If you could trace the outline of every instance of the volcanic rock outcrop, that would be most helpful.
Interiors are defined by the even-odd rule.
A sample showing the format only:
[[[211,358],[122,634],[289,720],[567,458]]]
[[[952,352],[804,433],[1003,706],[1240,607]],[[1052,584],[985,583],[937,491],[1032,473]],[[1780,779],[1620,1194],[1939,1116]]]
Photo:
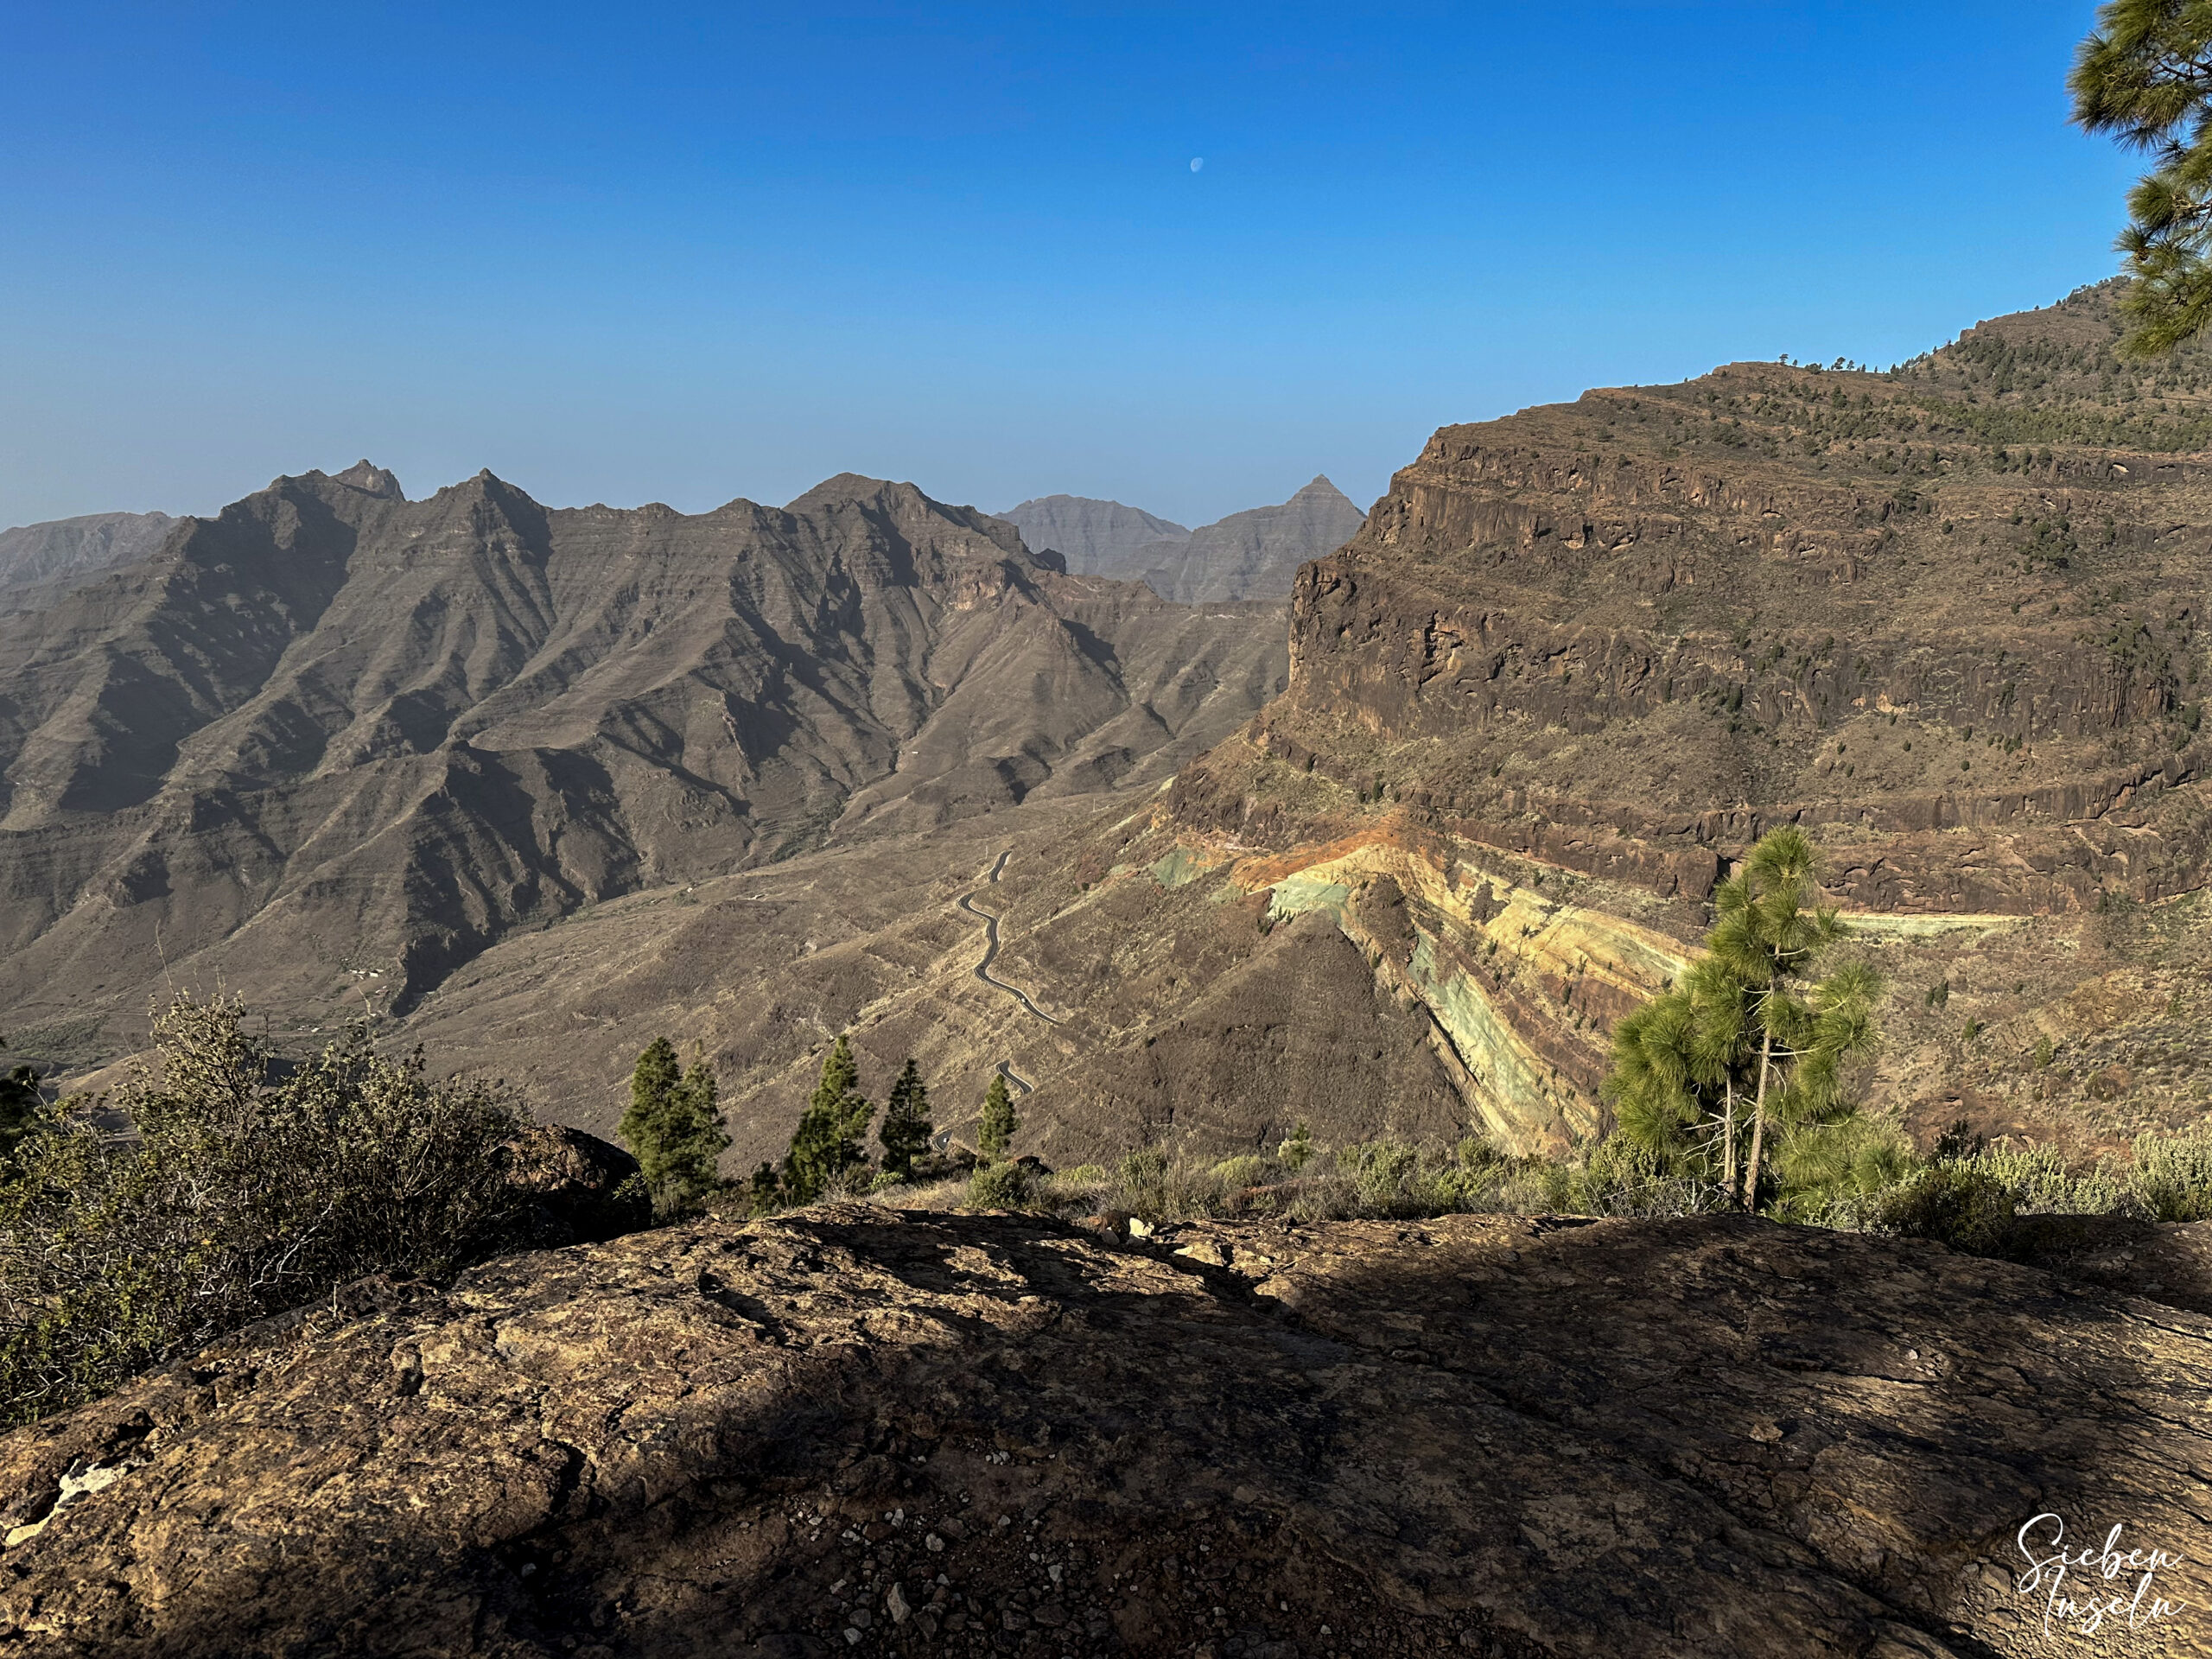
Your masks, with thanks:
[[[2069,1004],[2092,981],[2134,976],[2185,1026],[2196,996],[2177,935],[2200,936],[2212,826],[2203,597],[2212,576],[2212,358],[2199,349],[2151,371],[2119,361],[2110,289],[2088,289],[2049,310],[1997,320],[1888,374],[1741,363],[1681,385],[1593,391],[1578,402],[1437,433],[1346,547],[1303,569],[1294,596],[1290,687],[1250,728],[1181,772],[1157,830],[1190,858],[1229,866],[1240,889],[1276,883],[1277,906],[1323,904],[1360,936],[1347,904],[1366,883],[1389,880],[1412,906],[1414,930],[1390,967],[1437,1014],[1471,1079],[1470,1109],[1512,1143],[1560,1145],[1604,1130],[1598,1093],[1611,1022],[1680,971],[1713,883],[1764,830],[1801,823],[1822,848],[1826,886],[1897,985],[1894,1026],[1947,1007],[1948,1043],[1912,1047],[1882,1078],[1884,1103],[2051,1135],[2097,1074],[2107,1096],[2134,1087],[2126,1057],[2052,1078],[2053,1050],[2089,1034]],[[2206,1109],[2201,1077],[2165,1101],[2183,1119]]]
[[[231,1340],[112,1397],[0,1440],[0,1638],[12,1652],[133,1659],[273,1655],[1079,1654],[1628,1656],[1763,1655],[1892,1659],[2045,1655],[2047,1597],[2019,1589],[2018,1530],[2038,1514],[2060,1516],[2069,1541],[2166,1551],[2137,1620],[2107,1619],[2094,1649],[2117,1656],[2212,1653],[2204,1526],[2212,1327],[2202,1317],[1923,1246],[1713,1217],[1656,1224],[1458,1217],[1433,1222],[1185,1226],[1141,1246],[1022,1218],[841,1209],[743,1225],[713,1222],[491,1263],[447,1289],[376,1283]]]

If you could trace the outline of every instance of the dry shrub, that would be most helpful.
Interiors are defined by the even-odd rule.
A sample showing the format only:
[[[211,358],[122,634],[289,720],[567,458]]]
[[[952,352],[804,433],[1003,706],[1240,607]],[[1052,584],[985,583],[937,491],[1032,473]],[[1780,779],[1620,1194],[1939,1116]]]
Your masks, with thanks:
[[[519,1238],[525,1205],[507,1180],[507,1145],[524,1126],[520,1112],[494,1089],[470,1080],[429,1081],[420,1052],[401,1062],[380,1058],[356,1029],[283,1077],[266,1046],[247,1033],[237,1002],[177,999],[153,1027],[158,1064],[139,1067],[116,1096],[136,1133],[126,1140],[105,1137],[65,1110],[48,1118],[18,1147],[0,1198],[0,1421],[21,1423],[94,1396],[254,1319],[323,1297],[341,1283],[372,1274],[440,1278]]]

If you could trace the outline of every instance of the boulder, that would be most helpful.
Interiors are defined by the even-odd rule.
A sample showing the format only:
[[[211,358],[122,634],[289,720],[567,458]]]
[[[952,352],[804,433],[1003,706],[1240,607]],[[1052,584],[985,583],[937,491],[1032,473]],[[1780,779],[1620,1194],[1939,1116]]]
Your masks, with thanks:
[[[508,1185],[525,1200],[524,1236],[543,1248],[604,1241],[651,1225],[651,1201],[636,1159],[622,1148],[579,1130],[559,1125],[533,1125],[508,1143]]]

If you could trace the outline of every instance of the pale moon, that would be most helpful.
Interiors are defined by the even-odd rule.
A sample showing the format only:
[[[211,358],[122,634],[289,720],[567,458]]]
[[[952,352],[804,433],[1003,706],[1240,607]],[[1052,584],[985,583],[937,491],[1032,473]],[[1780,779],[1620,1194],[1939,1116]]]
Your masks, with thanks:
[[[1194,173],[1200,171],[1204,164],[1204,157],[1193,157],[1190,162],[1190,170]]]

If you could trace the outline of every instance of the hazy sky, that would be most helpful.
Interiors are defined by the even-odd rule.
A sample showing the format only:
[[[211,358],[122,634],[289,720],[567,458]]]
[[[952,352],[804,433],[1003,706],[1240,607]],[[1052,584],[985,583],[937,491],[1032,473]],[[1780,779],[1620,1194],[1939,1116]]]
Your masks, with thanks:
[[[0,524],[113,508],[207,512],[282,474],[376,459],[419,496],[487,466],[550,504],[785,500],[839,470],[912,479],[938,498],[994,508],[1052,491],[1116,497],[1191,524],[1283,496],[1322,471],[1365,505],[1438,424],[1777,353],[1888,362],[2107,274],[2130,159],[2066,126],[2063,74],[2094,8],[2031,0],[1933,3],[965,8],[916,5],[99,3],[0,1]]]

